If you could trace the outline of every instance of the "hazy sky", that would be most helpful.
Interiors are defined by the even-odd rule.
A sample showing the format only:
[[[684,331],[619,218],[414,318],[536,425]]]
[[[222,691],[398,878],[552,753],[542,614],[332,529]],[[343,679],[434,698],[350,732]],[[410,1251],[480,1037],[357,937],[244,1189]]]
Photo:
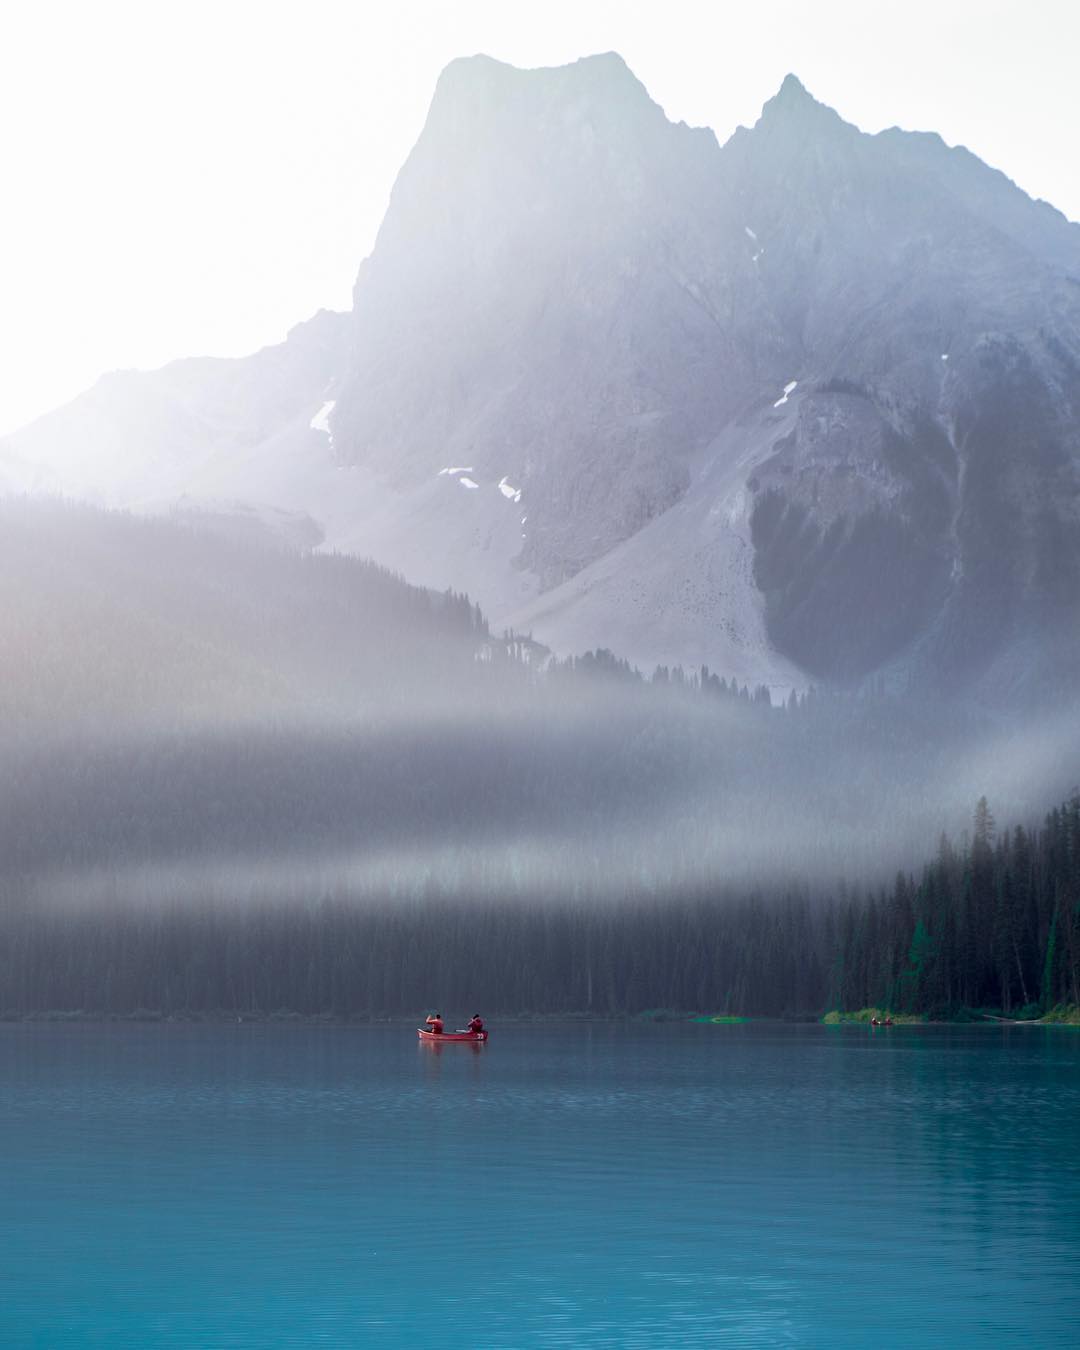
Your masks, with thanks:
[[[153,366],[183,354],[239,355],[275,340],[319,307],[347,308],[357,264],[370,249],[397,169],[420,131],[437,73],[453,57],[481,51],[523,66],[559,64],[596,51],[618,50],[672,119],[712,126],[723,141],[739,123],[750,124],[791,69],[818,98],[867,131],[890,126],[939,131],[950,144],[962,143],[1032,192],[1080,220],[1080,93],[1074,65],[1080,45],[1080,5],[1073,0],[746,0],[691,4],[683,0],[472,0],[395,0],[375,5],[361,0],[130,0],[0,2],[0,434],[71,396],[109,368]]]

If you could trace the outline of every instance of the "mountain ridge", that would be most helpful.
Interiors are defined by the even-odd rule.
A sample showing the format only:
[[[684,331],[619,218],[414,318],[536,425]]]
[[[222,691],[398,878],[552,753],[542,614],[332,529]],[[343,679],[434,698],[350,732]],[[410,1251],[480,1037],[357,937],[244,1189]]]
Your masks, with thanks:
[[[713,132],[670,122],[620,57],[608,52],[565,66],[523,72],[481,55],[453,61],[440,76],[422,133],[402,168],[372,254],[359,266],[352,314],[327,321],[318,359],[291,337],[281,350],[291,393],[263,401],[242,448],[227,440],[179,470],[154,497],[135,471],[115,484],[120,504],[186,500],[251,501],[295,512],[328,548],[367,553],[422,584],[469,590],[498,624],[524,625],[557,650],[606,645],[643,663],[691,661],[782,689],[812,680],[849,682],[877,672],[908,680],[993,682],[1009,649],[1049,650],[1048,633],[1074,619],[1069,587],[1080,577],[1076,412],[1080,389],[1080,229],[972,156],[929,133],[859,131],[788,75],[755,124],[719,144]],[[47,462],[41,443],[73,435],[86,407],[37,434],[8,438],[8,464]],[[240,379],[227,397],[259,401]]]

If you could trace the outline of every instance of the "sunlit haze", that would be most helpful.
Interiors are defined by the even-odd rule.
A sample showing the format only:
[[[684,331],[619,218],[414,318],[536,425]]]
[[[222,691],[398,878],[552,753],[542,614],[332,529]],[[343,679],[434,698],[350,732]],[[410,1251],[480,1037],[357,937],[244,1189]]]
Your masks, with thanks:
[[[0,1153],[4,1166],[0,1347],[555,1346],[1077,1347],[1080,1308],[1080,201],[1079,0],[212,0],[10,0],[0,43]]]
[[[1064,0],[1027,3],[761,3],[751,6],[681,3],[404,3],[381,7],[325,1],[263,4],[100,0],[96,4],[46,3],[7,8],[0,51],[0,177],[5,205],[0,268],[0,432],[7,432],[74,395],[108,369],[148,368],[187,354],[241,355],[273,341],[320,307],[347,309],[358,263],[371,248],[397,171],[420,131],[438,72],[454,57],[481,51],[520,66],[559,64],[596,51],[617,50],[671,119],[712,127],[722,142],[738,124],[751,124],[791,70],[814,95],[868,132],[894,125],[939,132],[948,144],[962,144],[1073,219],[1080,219],[1080,164],[1075,151],[1078,99],[1074,65],[1080,38],[1080,9]]]

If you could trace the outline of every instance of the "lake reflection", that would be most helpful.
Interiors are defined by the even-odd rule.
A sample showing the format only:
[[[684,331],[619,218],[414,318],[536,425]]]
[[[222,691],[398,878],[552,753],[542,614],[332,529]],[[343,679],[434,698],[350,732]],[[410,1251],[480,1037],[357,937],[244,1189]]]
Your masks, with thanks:
[[[488,1045],[420,1045],[413,1027],[0,1025],[1,1260],[0,1341],[4,1346],[261,1347],[267,1346],[488,1347],[577,1346],[1070,1346],[1080,1345],[1080,1035],[1066,1028],[837,1028],[759,1024],[727,1026],[495,1025]]]

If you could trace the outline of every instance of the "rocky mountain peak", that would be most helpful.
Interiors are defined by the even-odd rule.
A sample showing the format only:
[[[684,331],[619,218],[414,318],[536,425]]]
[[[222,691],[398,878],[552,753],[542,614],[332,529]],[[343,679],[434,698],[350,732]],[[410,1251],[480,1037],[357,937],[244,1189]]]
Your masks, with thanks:
[[[420,142],[464,129],[467,124],[487,140],[508,128],[519,134],[525,128],[525,119],[540,119],[533,131],[551,130],[551,122],[571,126],[584,109],[608,122],[612,116],[663,120],[663,113],[619,55],[611,52],[584,57],[568,65],[556,67],[518,68],[483,54],[453,60],[440,74]]]
[[[550,237],[563,231],[575,217],[586,230],[600,202],[643,195],[669,158],[670,140],[688,132],[673,126],[619,56],[608,52],[554,68],[519,69],[484,55],[456,59],[441,74],[422,132],[398,177],[374,255],[383,262],[400,255],[410,277],[424,288],[446,280],[448,265],[455,273],[478,266],[486,273],[492,261],[520,251],[524,236]],[[371,266],[364,267],[361,280],[370,281]]]
[[[857,134],[856,129],[844,121],[835,110],[814,98],[794,74],[788,73],[777,94],[765,103],[760,117],[754,128],[755,132],[795,134],[801,138],[841,133]]]
[[[778,92],[773,101],[782,104],[789,105],[802,100],[814,101],[804,85],[793,72],[789,72],[785,77]]]
[[[442,99],[480,96],[497,97],[516,87],[550,85],[565,89],[570,86],[593,87],[609,95],[620,86],[641,93],[645,88],[617,52],[611,51],[586,56],[565,65],[550,67],[518,67],[483,53],[452,59],[441,72],[436,85],[433,104]]]

